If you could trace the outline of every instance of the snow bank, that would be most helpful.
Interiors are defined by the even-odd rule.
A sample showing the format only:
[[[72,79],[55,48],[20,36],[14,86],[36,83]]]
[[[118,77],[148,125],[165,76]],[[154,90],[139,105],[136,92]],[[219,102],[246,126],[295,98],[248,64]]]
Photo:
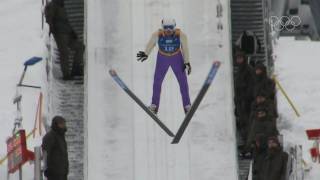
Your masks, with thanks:
[[[313,170],[305,176],[307,180],[318,180],[320,176],[320,165],[311,162],[309,151],[313,142],[308,140],[305,131],[307,129],[315,129],[320,128],[319,118],[320,114],[319,106],[320,98],[320,70],[319,72],[320,63],[319,59],[320,55],[320,42],[302,41],[296,41],[292,38],[280,38],[278,44],[275,48],[275,54],[277,55],[275,65],[275,72],[281,84],[288,94],[301,115],[301,117],[297,117],[282,94],[278,91],[278,105],[280,117],[278,124],[282,134],[284,134],[285,143],[296,144],[303,144],[304,156],[305,161],[313,166]]]

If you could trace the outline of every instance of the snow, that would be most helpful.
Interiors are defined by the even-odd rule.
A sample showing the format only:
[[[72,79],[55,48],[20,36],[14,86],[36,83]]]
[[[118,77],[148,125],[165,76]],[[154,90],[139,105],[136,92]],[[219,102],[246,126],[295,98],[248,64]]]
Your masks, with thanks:
[[[22,1],[18,0],[1,0],[0,5],[0,32],[1,36],[0,51],[0,60],[1,73],[0,80],[1,84],[0,117],[1,128],[0,133],[0,159],[6,155],[6,139],[11,135],[16,112],[16,105],[13,104],[13,99],[16,92],[16,84],[18,83],[24,67],[23,64],[26,60],[34,56],[38,56],[42,57],[43,53],[43,42],[41,38],[41,1],[37,0]],[[19,88],[19,91],[22,95],[22,106],[23,126],[26,130],[28,134],[33,128],[37,103],[40,91],[38,90],[27,88]],[[25,77],[24,83],[29,85],[42,86],[43,81],[44,61],[31,67],[29,67]],[[27,164],[23,169],[24,180],[30,180],[33,178],[33,167]],[[0,165],[0,180],[6,179],[6,178],[7,161]],[[39,145],[39,139],[30,138],[28,142],[28,148],[32,150],[34,145]],[[11,179],[18,179],[17,174],[11,176]]]
[[[320,165],[317,163],[312,163],[309,152],[308,152],[311,147],[313,142],[308,140],[305,130],[308,129],[319,129],[319,119],[320,112],[318,108],[320,97],[320,80],[319,82],[320,73],[319,68],[320,46],[320,42],[302,41],[296,41],[292,38],[280,38],[275,49],[275,54],[277,55],[277,59],[275,63],[276,74],[281,84],[295,105],[301,116],[297,117],[282,94],[278,93],[278,107],[280,115],[280,119],[278,124],[282,134],[284,135],[285,144],[300,144],[303,146],[304,154],[303,153],[304,159],[309,165],[313,166],[311,172],[306,174],[306,180],[318,180],[320,176]]]
[[[227,2],[223,2],[224,11],[223,18],[224,31],[219,33],[216,31],[215,1],[207,0],[200,1],[188,0],[121,0],[115,1],[97,0],[88,2],[88,70],[87,104],[88,118],[86,135],[87,171],[88,179],[123,179],[156,180],[165,179],[169,180],[218,179],[232,180],[237,179],[236,174],[235,137],[233,129],[231,79],[231,66],[229,58],[229,36]],[[151,97],[156,50],[145,63],[136,63],[134,54],[139,50],[143,50],[145,44],[152,32],[159,28],[159,23],[163,15],[175,17],[178,25],[188,35],[193,72],[189,79],[191,99],[194,99],[201,86],[213,59],[222,61],[222,65],[213,83],[179,145],[170,145],[171,139],[124,93],[118,87],[107,74],[107,69],[112,67],[116,69],[122,78],[147,105]],[[296,41],[292,38],[280,38],[275,49],[276,60],[275,65],[275,72],[279,81],[286,91],[301,115],[297,118],[282,94],[278,91],[278,105],[280,116],[278,124],[286,144],[302,144],[304,152],[304,159],[313,169],[305,175],[306,180],[318,180],[320,173],[320,165],[312,162],[308,151],[313,142],[308,140],[304,130],[311,128],[319,128],[318,118],[320,111],[316,109],[320,99],[319,66],[320,42]],[[18,0],[0,0],[0,32],[1,36],[0,51],[1,82],[0,121],[1,125],[0,136],[0,159],[6,154],[6,140],[11,134],[17,107],[12,103],[16,90],[16,85],[23,70],[23,62],[33,56],[44,56],[44,43],[41,32],[41,1],[37,0],[22,1]],[[170,70],[164,82],[159,117],[175,132],[184,118],[178,86],[173,74]],[[22,104],[23,126],[28,132],[33,128],[37,102],[40,90],[19,87],[19,92],[23,95]],[[43,86],[42,92],[46,94],[45,73],[45,61],[28,68],[25,80],[26,84]],[[22,179],[33,180],[33,166],[25,164]],[[35,145],[40,145],[40,137],[28,140],[28,147],[31,151]],[[0,166],[0,179],[6,179],[6,162]],[[18,179],[16,172],[10,179]],[[221,49],[217,46],[220,42],[224,45]]]
[[[216,179],[232,180],[237,179],[237,166],[235,148],[235,141],[232,96],[232,85],[228,20],[227,2],[223,3],[224,10],[223,19],[224,31],[217,36],[216,1],[206,0],[202,1],[186,0],[160,1],[155,0],[115,1],[96,0],[88,2],[88,30],[87,34],[88,68],[87,104],[88,108],[87,137],[87,156],[88,179],[125,179],[156,180],[163,179],[170,180],[183,179],[188,180],[199,179],[203,180]],[[154,50],[149,59],[143,63],[139,63],[134,59],[137,51],[142,50],[153,32],[160,28],[160,23],[163,16],[171,16],[175,18],[179,27],[188,35],[193,72],[189,79],[191,99],[195,98],[208,72],[213,60],[221,60],[222,64],[213,83],[181,141],[178,145],[170,145],[171,139],[119,88],[107,74],[108,68],[115,68],[121,77],[146,104],[150,103],[155,62],[156,50]],[[178,84],[170,69],[163,84],[159,117],[175,133],[184,118]],[[218,42],[223,42],[223,48],[218,48]]]

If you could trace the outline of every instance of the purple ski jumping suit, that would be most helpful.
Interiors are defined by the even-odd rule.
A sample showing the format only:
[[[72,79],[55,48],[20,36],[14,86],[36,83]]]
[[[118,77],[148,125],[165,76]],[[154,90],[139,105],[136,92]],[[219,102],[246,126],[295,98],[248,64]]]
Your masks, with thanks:
[[[189,91],[186,73],[184,69],[184,64],[189,62],[188,59],[188,52],[187,41],[186,37],[179,29],[175,29],[173,34],[167,36],[162,29],[153,34],[153,36],[149,42],[145,52],[149,55],[156,43],[158,44],[159,48],[156,65],[154,77],[153,89],[152,104],[156,106],[156,111],[158,110],[160,102],[161,86],[169,67],[171,67],[178,81],[180,87],[180,91],[182,98],[184,109],[189,106],[190,108],[190,102]]]

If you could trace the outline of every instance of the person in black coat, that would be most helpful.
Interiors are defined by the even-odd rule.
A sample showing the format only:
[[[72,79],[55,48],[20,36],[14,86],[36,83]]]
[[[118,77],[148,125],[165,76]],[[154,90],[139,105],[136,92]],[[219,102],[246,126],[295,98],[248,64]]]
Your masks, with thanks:
[[[59,116],[55,116],[52,121],[51,130],[43,137],[42,148],[44,156],[46,169],[45,167],[44,175],[49,179],[47,180],[67,180],[67,176],[69,172],[69,165],[67,148],[67,144],[65,138],[65,134],[67,130],[65,123],[65,119],[63,117]]]
[[[237,119],[237,125],[244,140],[246,139],[248,130],[250,110],[252,108],[250,107],[253,100],[253,87],[254,81],[253,77],[254,77],[253,69],[249,66],[247,62],[247,58],[244,52],[237,50],[235,54],[235,63],[237,70],[234,77],[235,91],[235,95],[234,99],[235,103],[235,112]]]
[[[256,112],[255,116],[251,125],[250,131],[248,135],[246,147],[246,149],[250,149],[251,146],[252,148],[252,144],[254,144],[258,134],[264,134],[268,137],[278,135],[278,131],[277,128],[272,120],[272,118],[267,114],[268,110],[263,107],[260,107],[260,108],[256,110]]]
[[[262,167],[262,176],[261,180],[286,180],[287,171],[288,153],[284,152],[281,147],[277,137],[270,137],[268,140],[268,153],[265,159],[265,161]]]
[[[265,163],[265,159],[267,155],[268,145],[268,137],[264,134],[258,134],[256,138],[255,147],[254,145],[253,152],[253,156],[252,175],[252,180],[261,180],[261,177],[263,165]]]
[[[70,80],[74,76],[83,76],[83,69],[80,68],[80,65],[83,61],[84,46],[82,42],[78,38],[76,33],[69,22],[68,18],[67,13],[64,7],[64,0],[53,0],[47,4],[45,8],[45,13],[46,21],[48,24],[50,29],[50,33],[52,33],[56,42],[58,48],[60,60],[61,69],[63,76],[63,80]],[[69,56],[70,52],[69,48],[75,51],[72,63],[72,69],[70,73],[69,65]]]
[[[271,100],[274,101],[275,99],[275,82],[271,79],[269,78],[267,74],[267,70],[265,65],[261,63],[258,63],[255,67],[255,77],[253,93],[254,97],[255,97],[260,93],[263,91],[265,92],[266,98]]]
[[[272,100],[268,99],[267,98],[267,93],[264,91],[260,91],[256,96],[254,101],[253,102],[251,106],[251,112],[249,117],[250,127],[252,123],[255,116],[257,110],[261,108],[263,108],[267,110],[267,116],[271,118],[274,123],[275,127],[276,125],[276,120],[278,116],[277,112],[277,108]]]

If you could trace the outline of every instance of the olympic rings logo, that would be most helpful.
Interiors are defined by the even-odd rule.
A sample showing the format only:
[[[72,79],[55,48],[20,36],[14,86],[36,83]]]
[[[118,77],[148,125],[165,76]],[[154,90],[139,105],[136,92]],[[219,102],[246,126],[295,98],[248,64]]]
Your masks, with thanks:
[[[279,17],[277,16],[272,16],[269,18],[269,22],[273,29],[277,31],[281,31],[285,29],[285,30],[290,31],[292,31],[302,23],[301,18],[298,16],[290,16],[292,17],[284,16]]]

